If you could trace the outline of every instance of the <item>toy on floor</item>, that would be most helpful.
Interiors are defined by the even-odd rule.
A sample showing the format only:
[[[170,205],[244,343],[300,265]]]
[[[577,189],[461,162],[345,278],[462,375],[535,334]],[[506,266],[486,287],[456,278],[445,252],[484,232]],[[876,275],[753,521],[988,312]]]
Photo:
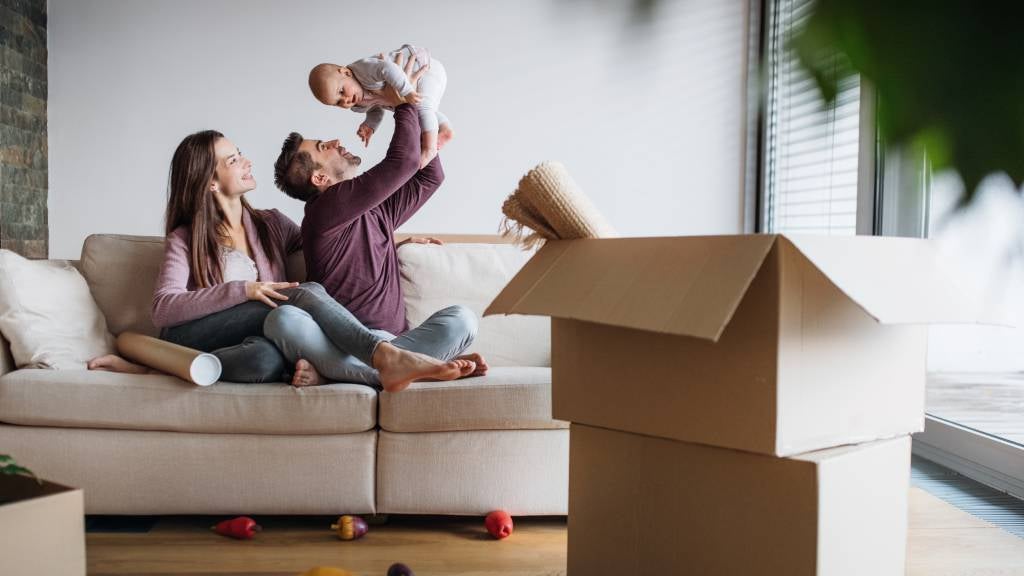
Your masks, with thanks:
[[[499,540],[507,537],[513,533],[513,522],[510,514],[503,510],[496,510],[489,513],[486,517],[485,522],[485,526],[490,535],[494,538]]]
[[[300,576],[357,576],[349,571],[342,569],[331,567],[315,567],[301,574]]]
[[[414,572],[406,565],[402,563],[393,563],[388,569],[386,576],[415,576]]]
[[[338,523],[331,525],[331,529],[336,531],[338,538],[345,541],[349,541],[359,539],[367,533],[368,529],[367,523],[360,516],[346,515],[339,516]]]
[[[262,531],[262,527],[255,522],[252,518],[245,516],[241,516],[233,519],[220,522],[211,528],[218,534],[237,539],[252,539],[256,532]]]

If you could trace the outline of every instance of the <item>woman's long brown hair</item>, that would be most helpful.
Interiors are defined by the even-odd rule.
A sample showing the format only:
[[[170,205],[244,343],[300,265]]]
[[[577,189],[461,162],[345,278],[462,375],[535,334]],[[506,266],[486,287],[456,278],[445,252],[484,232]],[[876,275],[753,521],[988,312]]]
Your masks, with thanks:
[[[190,135],[183,139],[176,149],[171,162],[168,190],[165,231],[168,236],[181,225],[189,227],[190,271],[196,288],[204,288],[221,283],[223,279],[220,251],[220,246],[228,236],[228,224],[225,216],[209,187],[215,173],[216,163],[215,144],[224,134],[214,130],[204,130]],[[250,216],[255,225],[260,244],[271,262],[278,257],[279,247],[272,237],[270,228],[263,214],[253,209],[243,197],[241,201],[243,208]]]

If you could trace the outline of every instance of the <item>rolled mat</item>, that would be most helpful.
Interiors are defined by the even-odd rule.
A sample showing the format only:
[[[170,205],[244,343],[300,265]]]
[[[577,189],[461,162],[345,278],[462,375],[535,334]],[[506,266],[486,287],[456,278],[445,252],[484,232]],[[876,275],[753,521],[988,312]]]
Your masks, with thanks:
[[[615,237],[616,233],[577,185],[561,163],[548,161],[540,164],[525,175],[520,181],[516,190],[507,198],[502,207],[505,218],[502,224],[502,236],[512,236],[521,244],[531,247],[549,239],[565,239]]]
[[[124,332],[117,337],[117,349],[121,355],[132,361],[175,376],[200,386],[207,386],[214,383],[219,379],[222,368],[220,361],[216,356],[138,333]]]

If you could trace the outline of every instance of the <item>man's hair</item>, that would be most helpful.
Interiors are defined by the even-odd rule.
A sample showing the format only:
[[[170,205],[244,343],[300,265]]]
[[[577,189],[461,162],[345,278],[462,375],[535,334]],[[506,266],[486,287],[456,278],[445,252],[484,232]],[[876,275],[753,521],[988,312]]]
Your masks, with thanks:
[[[284,142],[280,154],[275,163],[274,177],[276,186],[288,195],[301,201],[306,202],[316,196],[319,191],[312,183],[312,176],[315,171],[321,169],[322,165],[314,161],[308,152],[300,151],[299,148],[304,139],[298,132],[291,132]]]

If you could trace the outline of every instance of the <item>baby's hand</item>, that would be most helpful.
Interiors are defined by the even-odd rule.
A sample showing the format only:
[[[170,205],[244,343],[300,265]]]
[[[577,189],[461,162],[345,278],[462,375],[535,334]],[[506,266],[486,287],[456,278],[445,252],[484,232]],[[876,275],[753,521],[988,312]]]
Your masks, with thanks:
[[[361,140],[367,148],[374,131],[375,130],[366,124],[361,124],[357,130],[357,135]]]
[[[410,104],[417,105],[422,101],[422,97],[418,93],[418,92],[414,90],[405,96],[405,102]]]

